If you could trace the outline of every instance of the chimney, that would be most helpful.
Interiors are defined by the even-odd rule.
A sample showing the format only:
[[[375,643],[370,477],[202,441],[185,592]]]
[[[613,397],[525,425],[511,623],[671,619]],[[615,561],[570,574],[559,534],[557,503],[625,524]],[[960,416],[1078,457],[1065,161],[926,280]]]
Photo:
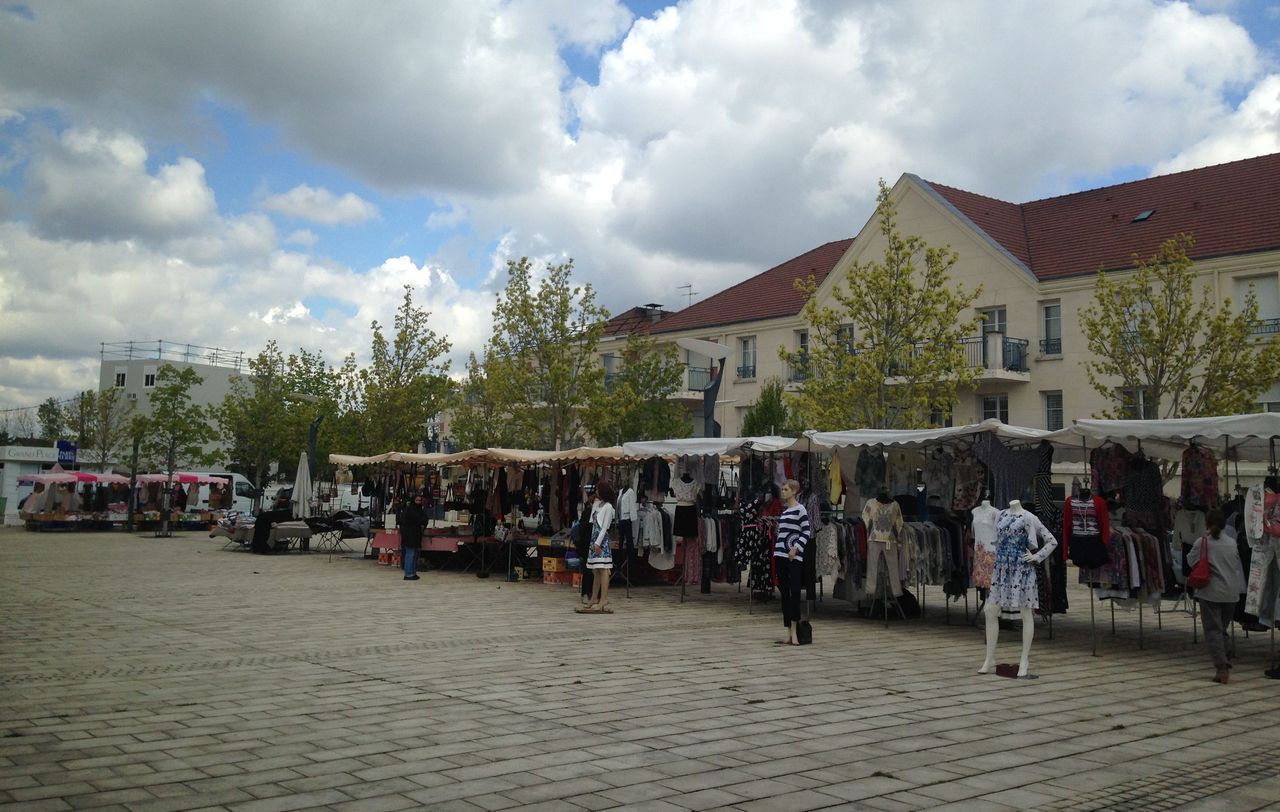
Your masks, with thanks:
[[[662,305],[658,303],[649,303],[641,306],[647,311],[650,321],[656,323],[662,318]]]

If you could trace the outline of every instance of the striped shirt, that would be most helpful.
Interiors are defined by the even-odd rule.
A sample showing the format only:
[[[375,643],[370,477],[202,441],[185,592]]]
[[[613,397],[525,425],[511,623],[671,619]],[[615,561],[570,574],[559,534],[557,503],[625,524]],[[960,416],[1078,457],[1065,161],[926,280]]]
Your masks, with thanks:
[[[777,538],[774,549],[774,557],[787,558],[792,547],[797,547],[796,560],[803,562],[807,545],[811,537],[811,528],[807,512],[803,506],[798,503],[795,507],[786,508],[779,518]]]

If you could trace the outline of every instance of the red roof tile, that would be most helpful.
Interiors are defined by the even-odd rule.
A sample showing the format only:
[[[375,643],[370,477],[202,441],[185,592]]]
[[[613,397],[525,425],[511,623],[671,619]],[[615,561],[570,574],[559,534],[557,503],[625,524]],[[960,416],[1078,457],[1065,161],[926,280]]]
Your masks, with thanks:
[[[603,335],[605,338],[650,332],[662,319],[670,316],[673,312],[641,306],[636,306],[613,317],[606,323]]]
[[[805,297],[793,287],[795,279],[813,275],[820,285],[852,243],[852,238],[827,243],[759,274],[671,315],[654,325],[650,332],[657,333],[706,328],[736,323],[796,315],[804,307]]]
[[[1043,280],[1132,266],[1132,255],[1146,258],[1155,254],[1162,242],[1183,231],[1193,235],[1197,243],[1190,253],[1193,260],[1280,248],[1280,153],[1278,153],[1021,204],[1008,203],[939,184],[924,182]],[[1145,210],[1155,210],[1147,220],[1133,223],[1134,217]]]

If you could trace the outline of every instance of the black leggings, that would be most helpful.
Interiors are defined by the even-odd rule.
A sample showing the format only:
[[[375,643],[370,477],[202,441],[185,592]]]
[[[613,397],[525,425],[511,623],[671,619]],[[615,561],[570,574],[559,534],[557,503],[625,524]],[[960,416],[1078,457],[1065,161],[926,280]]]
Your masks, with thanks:
[[[801,620],[802,577],[803,567],[803,562],[798,559],[792,559],[784,557],[775,557],[778,584],[781,596],[782,609],[784,626]]]

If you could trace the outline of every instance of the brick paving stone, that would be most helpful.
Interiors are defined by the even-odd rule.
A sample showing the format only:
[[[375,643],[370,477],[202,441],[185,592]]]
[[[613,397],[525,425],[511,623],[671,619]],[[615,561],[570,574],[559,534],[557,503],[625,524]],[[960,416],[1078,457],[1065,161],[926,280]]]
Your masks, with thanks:
[[[222,807],[384,809],[450,805],[457,808],[800,808],[806,804],[890,809],[985,805],[1102,808],[1112,794],[1167,808],[1257,808],[1280,796],[1266,765],[1280,718],[1280,697],[1260,674],[1270,656],[1268,636],[1237,637],[1237,667],[1230,686],[1212,686],[1203,646],[1190,643],[1190,618],[1166,612],[1161,630],[1147,614],[1145,649],[1137,646],[1137,614],[1117,611],[1114,638],[1108,608],[1099,612],[1099,657],[1091,656],[1087,595],[1072,584],[1072,613],[1054,618],[1054,640],[1037,628],[1031,683],[973,674],[982,651],[981,631],[968,626],[958,603],[947,616],[931,587],[924,620],[883,624],[851,619],[846,604],[828,599],[818,606],[821,644],[794,652],[774,646],[777,606],[753,606],[723,584],[681,605],[672,587],[637,587],[610,618],[575,617],[573,591],[529,583],[483,582],[467,574],[433,571],[413,591],[376,562],[320,555],[257,556],[226,550],[197,532],[162,540],[111,533],[34,534],[6,528],[0,536],[0,801],[63,808],[92,802],[152,810]],[[408,634],[403,618],[447,613],[458,619],[447,628],[416,623]],[[1004,662],[1016,656],[1016,641],[1006,634],[997,652]],[[582,686],[603,677],[611,690],[585,697]],[[805,674],[803,689],[791,690],[796,672]]]

